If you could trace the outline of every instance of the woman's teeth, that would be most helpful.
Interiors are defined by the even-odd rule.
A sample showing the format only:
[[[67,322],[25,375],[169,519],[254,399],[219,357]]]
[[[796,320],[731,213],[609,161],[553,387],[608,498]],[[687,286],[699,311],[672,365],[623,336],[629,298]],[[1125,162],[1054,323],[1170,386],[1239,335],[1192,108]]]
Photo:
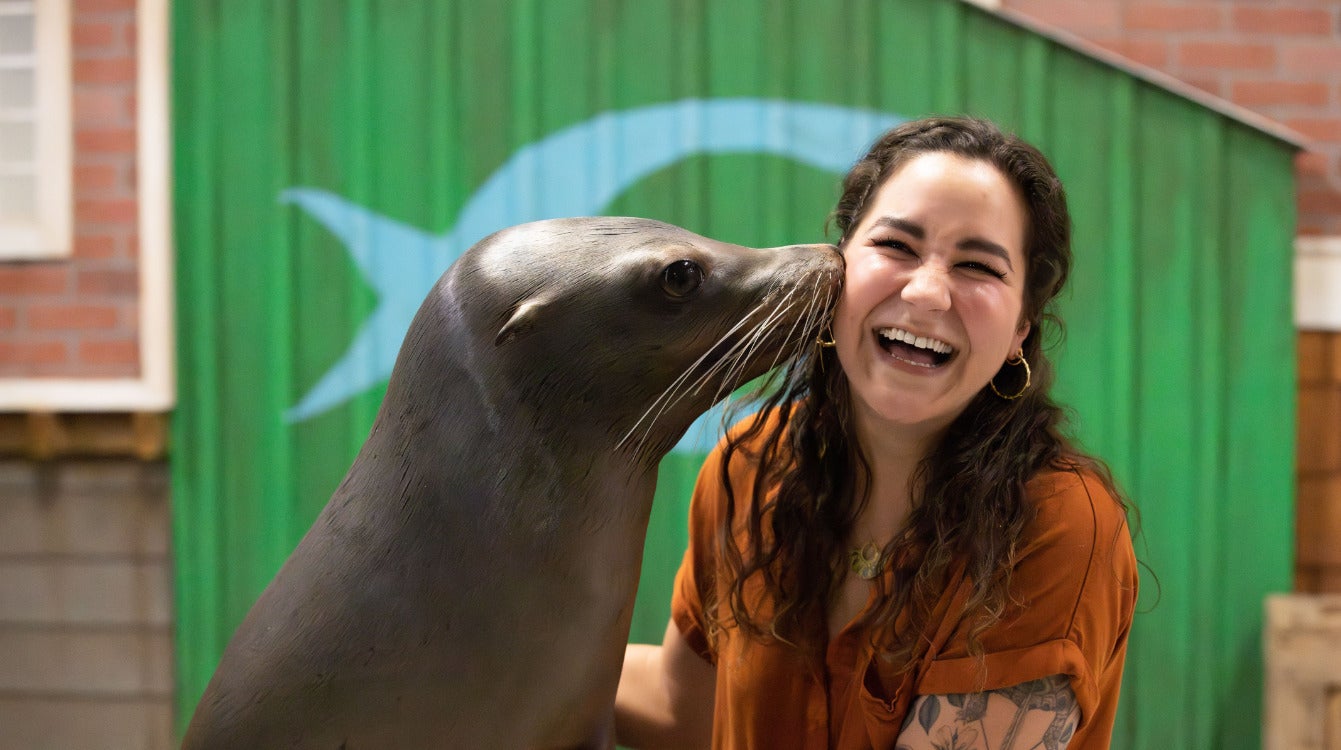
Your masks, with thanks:
[[[878,335],[887,340],[900,342],[943,355],[953,354],[954,348],[945,342],[928,337],[922,337],[916,336],[905,330],[897,328],[886,328],[877,330]]]

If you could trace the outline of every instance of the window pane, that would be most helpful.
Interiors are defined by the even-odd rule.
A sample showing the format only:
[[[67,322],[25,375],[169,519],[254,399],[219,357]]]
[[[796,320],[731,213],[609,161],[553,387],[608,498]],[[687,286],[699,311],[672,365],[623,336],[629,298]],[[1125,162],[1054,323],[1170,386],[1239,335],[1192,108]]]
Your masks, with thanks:
[[[0,15],[0,55],[31,54],[34,50],[34,17],[30,14],[16,14],[14,15]]]
[[[35,181],[32,175],[8,175],[0,174],[0,223],[12,223],[16,222],[27,223],[35,221]]]
[[[25,70],[0,70],[0,109],[14,108],[21,109],[29,109],[34,106],[33,83],[34,72],[30,69]]]
[[[0,122],[0,163],[7,162],[15,162],[30,164],[35,160],[34,143],[34,125],[30,122]]]

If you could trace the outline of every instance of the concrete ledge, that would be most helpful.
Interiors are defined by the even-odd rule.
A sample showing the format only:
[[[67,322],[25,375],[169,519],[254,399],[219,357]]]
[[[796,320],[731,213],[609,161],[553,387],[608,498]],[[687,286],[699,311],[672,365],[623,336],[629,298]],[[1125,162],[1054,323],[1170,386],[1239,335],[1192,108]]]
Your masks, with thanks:
[[[74,748],[117,748],[127,750],[172,750],[172,719],[170,701],[131,698],[114,701],[73,697],[17,697],[0,695],[0,750],[70,750]]]
[[[117,748],[121,750],[170,750],[173,746],[173,623],[171,609],[169,488],[166,463],[126,459],[26,461],[0,458],[0,750],[71,750],[75,748]]]

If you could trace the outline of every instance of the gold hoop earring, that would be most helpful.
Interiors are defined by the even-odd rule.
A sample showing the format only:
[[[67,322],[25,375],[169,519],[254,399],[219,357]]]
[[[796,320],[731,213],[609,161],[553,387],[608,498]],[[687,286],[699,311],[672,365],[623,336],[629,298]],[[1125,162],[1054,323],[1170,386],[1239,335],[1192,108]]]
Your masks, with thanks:
[[[831,348],[837,346],[830,328],[826,327],[825,331],[823,331],[817,336],[816,343],[822,348]],[[828,335],[828,340],[825,339],[825,335],[826,331]]]
[[[1022,349],[1020,349],[1005,363],[1012,365],[1022,365],[1026,373],[1026,379],[1024,384],[1017,392],[1012,395],[1003,394],[996,386],[993,379],[989,381],[989,385],[993,391],[999,397],[1006,400],[1014,400],[1020,398],[1029,388],[1031,381],[1031,370],[1028,363],[1023,354]]]

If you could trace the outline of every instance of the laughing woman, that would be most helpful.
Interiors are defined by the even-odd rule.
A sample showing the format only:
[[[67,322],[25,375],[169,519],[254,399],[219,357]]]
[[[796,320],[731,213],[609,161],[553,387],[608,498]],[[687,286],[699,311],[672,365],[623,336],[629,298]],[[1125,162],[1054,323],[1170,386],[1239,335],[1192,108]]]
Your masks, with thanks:
[[[615,722],[619,743],[630,747],[975,749],[1108,748],[1137,590],[1136,569],[1123,500],[1102,463],[1080,452],[1061,432],[1062,412],[1048,394],[1053,372],[1042,345],[1058,333],[1049,305],[1064,286],[1071,262],[1069,217],[1063,187],[1042,153],[984,120],[930,119],[907,123],[885,134],[847,176],[835,214],[846,264],[845,286],[827,340],[793,369],[759,417],[734,428],[703,466],[691,504],[689,548],[675,582],[670,623],[662,646],[629,646],[618,694]]]

